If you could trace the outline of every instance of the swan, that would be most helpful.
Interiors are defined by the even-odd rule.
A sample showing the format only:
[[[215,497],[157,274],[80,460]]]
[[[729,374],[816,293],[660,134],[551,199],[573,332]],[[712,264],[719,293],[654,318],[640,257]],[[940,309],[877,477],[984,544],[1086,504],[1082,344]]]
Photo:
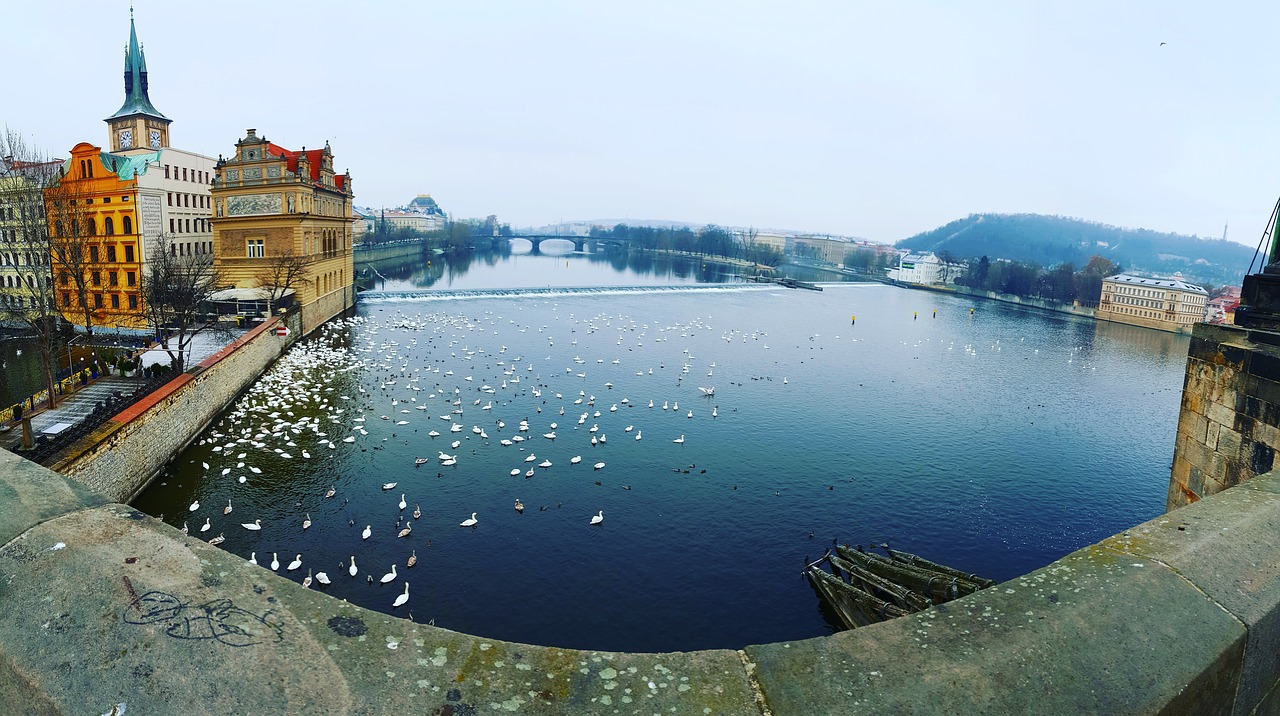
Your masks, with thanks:
[[[189,506],[189,511],[193,512],[199,509],[200,505],[198,499]]]
[[[404,493],[402,493],[401,499],[398,505],[399,508],[402,512],[407,506]]]
[[[371,525],[367,525],[362,532],[362,540],[367,540],[371,535]]]
[[[476,518],[476,512],[471,513],[471,517],[461,522],[459,526],[466,527],[473,527],[477,524],[478,520]]]
[[[683,444],[685,440],[683,433],[679,438],[673,440],[673,443],[679,444]]]
[[[693,418],[693,411],[691,410],[689,410],[687,414],[687,418]]]
[[[389,583],[397,578],[396,565],[394,562],[392,566],[390,572],[385,574],[381,577],[380,582],[383,584]]]
[[[521,470],[517,468],[511,470],[510,475],[514,477],[515,476],[519,476],[521,471],[519,471]]]
[[[421,511],[419,505],[415,502],[415,509],[413,513],[412,513],[415,520],[421,518]]]
[[[407,537],[411,534],[412,528],[412,523],[408,523],[403,529],[401,529],[397,535],[398,538],[402,538]]]
[[[312,525],[312,521],[308,513],[306,513],[306,517],[302,523],[302,527],[305,531],[307,529]]]
[[[242,527],[248,530],[255,531],[261,530],[260,519],[255,519],[254,523],[241,523]]]
[[[396,482],[386,483],[382,484],[381,489],[387,491],[394,489],[397,484]]]
[[[597,515],[592,517],[590,521],[590,525],[598,525],[602,523],[603,519],[603,513],[601,509]]]
[[[248,561],[251,564],[256,565],[258,564],[256,560],[256,552],[251,552],[251,556]]]
[[[718,416],[718,406],[714,407],[711,415],[714,418]]]
[[[405,604],[408,600],[409,585],[406,581],[405,585],[405,589],[404,593],[396,597],[393,603],[393,607],[397,608]]]
[[[273,558],[270,564],[270,568],[274,571],[277,571],[280,565],[277,554],[273,552]]]
[[[293,571],[301,567],[302,562],[300,553],[298,554],[293,561],[291,561],[287,567],[287,571]]]
[[[595,470],[599,470],[604,468],[606,463],[602,462],[598,462],[593,466]]]
[[[640,441],[642,438],[642,431],[637,431],[635,437],[635,441]]]
[[[577,464],[581,462],[581,456],[579,455],[580,456],[575,456],[570,459],[570,463],[573,464]]]
[[[335,495],[336,491],[336,486],[332,486],[325,494],[325,498],[331,498]]]
[[[210,518],[206,518],[206,522],[200,527],[200,531],[203,532],[208,531],[211,527]]]
[[[232,505],[230,499],[228,499],[228,504],[223,510],[224,515],[232,513]]]
[[[225,537],[223,533],[220,533],[220,535],[209,540],[208,543],[211,545],[216,545],[220,544],[225,541]]]
[[[327,585],[331,583],[330,579],[326,572],[320,572],[316,574],[316,581],[323,585]]]
[[[548,468],[552,466],[551,460],[544,459],[540,464],[539,462],[539,467]]]
[[[350,576],[354,577],[358,573],[358,569],[356,563],[354,555],[351,557],[350,564],[348,570]]]
[[[524,506],[520,499],[516,497],[514,504],[514,510],[521,514],[524,510]]]
[[[414,550],[410,556],[407,561],[407,567],[412,568],[417,562],[416,550]]]
[[[308,575],[303,579],[302,586],[305,588],[310,588],[312,581],[312,577],[311,570],[309,567]]]
[[[182,528],[182,532],[185,534],[189,534],[189,530],[188,525],[186,521],[185,520]]]

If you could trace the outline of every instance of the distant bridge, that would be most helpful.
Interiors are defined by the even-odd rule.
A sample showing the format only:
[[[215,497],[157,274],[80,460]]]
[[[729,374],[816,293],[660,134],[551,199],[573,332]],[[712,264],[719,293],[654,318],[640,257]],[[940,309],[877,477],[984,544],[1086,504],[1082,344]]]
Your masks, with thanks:
[[[531,242],[532,246],[531,253],[536,254],[540,253],[540,242],[553,239],[573,242],[575,251],[584,251],[588,242],[597,243],[622,243],[618,240],[576,235],[543,235],[514,235],[507,237],[495,237],[495,240],[505,238],[510,240],[521,239]]]

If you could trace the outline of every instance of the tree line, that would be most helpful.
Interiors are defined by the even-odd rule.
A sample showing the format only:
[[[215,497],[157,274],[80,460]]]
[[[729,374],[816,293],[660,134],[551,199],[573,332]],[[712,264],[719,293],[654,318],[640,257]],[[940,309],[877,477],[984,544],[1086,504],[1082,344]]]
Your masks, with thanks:
[[[621,223],[611,228],[593,227],[589,235],[594,238],[624,240],[628,246],[646,250],[670,252],[736,259],[769,266],[779,266],[783,260],[782,252],[772,246],[756,241],[757,232],[749,229],[740,239],[725,229],[713,224],[707,225],[696,231],[687,227],[667,227],[633,226]]]
[[[1060,263],[1046,270],[1036,264],[1005,260],[992,261],[985,255],[975,262],[971,260],[967,273],[956,280],[957,284],[975,289],[1053,301],[1070,304],[1078,300],[1082,305],[1096,306],[1100,298],[1103,278],[1124,272],[1123,267],[1100,255],[1093,255],[1079,271],[1071,262]],[[956,261],[944,252],[938,256],[947,261]]]

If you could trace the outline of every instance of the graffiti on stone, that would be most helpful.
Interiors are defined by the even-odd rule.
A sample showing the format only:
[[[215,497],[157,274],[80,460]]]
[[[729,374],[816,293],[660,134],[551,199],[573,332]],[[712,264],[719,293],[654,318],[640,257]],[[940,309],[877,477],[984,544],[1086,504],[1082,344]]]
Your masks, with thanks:
[[[283,641],[284,628],[273,616],[273,611],[268,611],[260,615],[238,607],[230,599],[216,599],[196,605],[164,592],[152,590],[137,597],[124,611],[123,618],[126,623],[138,625],[161,625],[168,636],[186,640],[214,640],[232,647],[244,647],[262,643]]]

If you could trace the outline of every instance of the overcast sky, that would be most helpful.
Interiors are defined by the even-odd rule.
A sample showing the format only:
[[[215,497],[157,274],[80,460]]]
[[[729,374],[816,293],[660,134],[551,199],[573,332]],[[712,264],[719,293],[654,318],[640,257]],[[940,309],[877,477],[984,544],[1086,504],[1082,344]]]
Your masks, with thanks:
[[[172,122],[171,145],[208,155],[229,154],[248,126],[290,149],[331,144],[338,170],[350,169],[358,205],[394,207],[429,192],[456,218],[494,215],[517,226],[575,219],[651,218],[832,233],[892,242],[974,212],[1036,212],[1217,238],[1230,220],[1232,240],[1255,245],[1280,191],[1280,54],[1275,39],[1280,3],[1130,2],[691,2],[479,2],[223,1],[197,4],[136,0],[136,27],[147,54],[151,100]],[[42,3],[0,0],[7,8],[3,122],[61,158],[80,140],[106,145],[106,118],[123,103],[123,50],[128,38],[129,4],[120,0]]]

